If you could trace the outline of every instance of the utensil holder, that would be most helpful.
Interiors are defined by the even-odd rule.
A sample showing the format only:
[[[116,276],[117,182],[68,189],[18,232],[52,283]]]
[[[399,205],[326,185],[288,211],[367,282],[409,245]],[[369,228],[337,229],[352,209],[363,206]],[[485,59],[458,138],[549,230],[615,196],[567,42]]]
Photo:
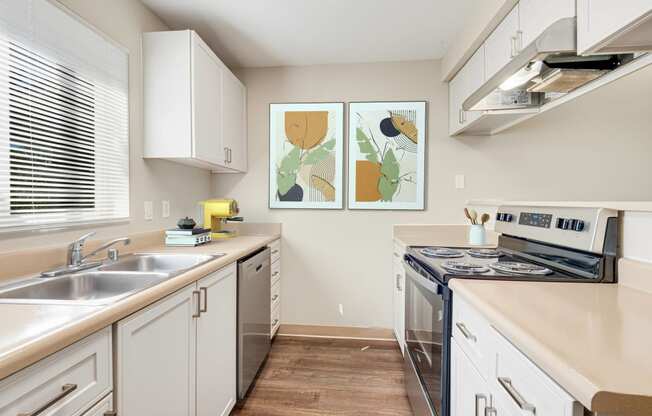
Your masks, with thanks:
[[[479,224],[474,224],[469,227],[469,244],[474,245],[482,245],[486,244],[486,232],[484,226]]]

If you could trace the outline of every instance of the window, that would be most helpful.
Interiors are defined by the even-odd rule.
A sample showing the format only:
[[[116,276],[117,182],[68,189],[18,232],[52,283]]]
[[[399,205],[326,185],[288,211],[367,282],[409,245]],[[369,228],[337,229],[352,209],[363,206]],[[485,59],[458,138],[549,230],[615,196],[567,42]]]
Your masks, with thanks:
[[[103,222],[127,218],[129,214],[128,80],[128,57],[124,51],[57,6],[45,0],[10,1],[0,0],[0,231],[70,225],[93,222]]]

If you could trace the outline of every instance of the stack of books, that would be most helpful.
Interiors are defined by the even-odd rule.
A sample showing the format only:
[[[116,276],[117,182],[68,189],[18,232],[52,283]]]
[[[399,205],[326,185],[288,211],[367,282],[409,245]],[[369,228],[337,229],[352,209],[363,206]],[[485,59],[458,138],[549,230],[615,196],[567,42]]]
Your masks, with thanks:
[[[185,246],[192,247],[207,243],[211,241],[211,230],[203,228],[196,228],[192,229],[174,229],[166,230],[166,241],[165,239],[166,246]]]

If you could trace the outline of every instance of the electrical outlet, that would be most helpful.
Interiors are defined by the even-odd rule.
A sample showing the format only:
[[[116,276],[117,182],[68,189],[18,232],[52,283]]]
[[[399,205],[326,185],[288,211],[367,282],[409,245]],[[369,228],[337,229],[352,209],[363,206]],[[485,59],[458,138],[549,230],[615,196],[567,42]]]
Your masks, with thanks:
[[[462,174],[459,174],[455,175],[455,188],[458,189],[464,189],[465,187],[465,176]]]
[[[168,218],[170,215],[170,201],[168,200],[163,200],[162,203],[162,218]]]
[[[151,201],[144,201],[144,219],[150,222],[153,218],[153,202]]]
[[[344,315],[343,305],[341,304],[338,305],[339,314],[342,316]]]

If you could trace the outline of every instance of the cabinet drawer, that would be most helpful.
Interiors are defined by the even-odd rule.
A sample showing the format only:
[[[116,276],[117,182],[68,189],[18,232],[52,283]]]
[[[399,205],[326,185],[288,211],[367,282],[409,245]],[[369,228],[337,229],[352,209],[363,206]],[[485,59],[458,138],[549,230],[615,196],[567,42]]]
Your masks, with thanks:
[[[406,251],[404,247],[398,243],[394,241],[393,252],[393,258],[394,262],[398,264],[402,264],[404,255]]]
[[[499,414],[518,415],[525,414],[571,416],[579,416],[583,414],[582,406],[578,403],[524,355],[503,337],[496,332],[494,344],[496,351],[496,371],[490,382],[497,398],[497,405],[504,408]]]
[[[280,307],[275,308],[277,309],[272,310],[271,315],[271,337],[273,337],[276,333],[280,325]]]
[[[103,399],[87,412],[82,416],[106,416],[107,412],[111,412],[113,409],[113,396],[114,395],[110,394]]]
[[[269,244],[269,246],[271,250],[271,261],[272,263],[277,261],[280,257],[281,253],[281,248],[280,239]]]
[[[274,284],[271,288],[271,310],[277,309],[279,307],[280,303],[280,295],[281,297],[280,288],[280,281]]]
[[[493,339],[495,336],[492,329],[487,321],[472,307],[463,299],[459,296],[453,297],[453,319],[452,323],[453,331],[453,336],[462,350],[464,351],[485,379],[489,379],[495,356]]]
[[[273,285],[280,280],[281,276],[281,259],[279,258],[278,260],[272,263],[271,268],[271,284]]]
[[[0,415],[12,415],[27,414],[43,409],[39,414],[46,416],[74,416],[81,415],[100,399],[110,393],[112,388],[111,339],[111,328],[108,327],[1,381],[0,386]]]

